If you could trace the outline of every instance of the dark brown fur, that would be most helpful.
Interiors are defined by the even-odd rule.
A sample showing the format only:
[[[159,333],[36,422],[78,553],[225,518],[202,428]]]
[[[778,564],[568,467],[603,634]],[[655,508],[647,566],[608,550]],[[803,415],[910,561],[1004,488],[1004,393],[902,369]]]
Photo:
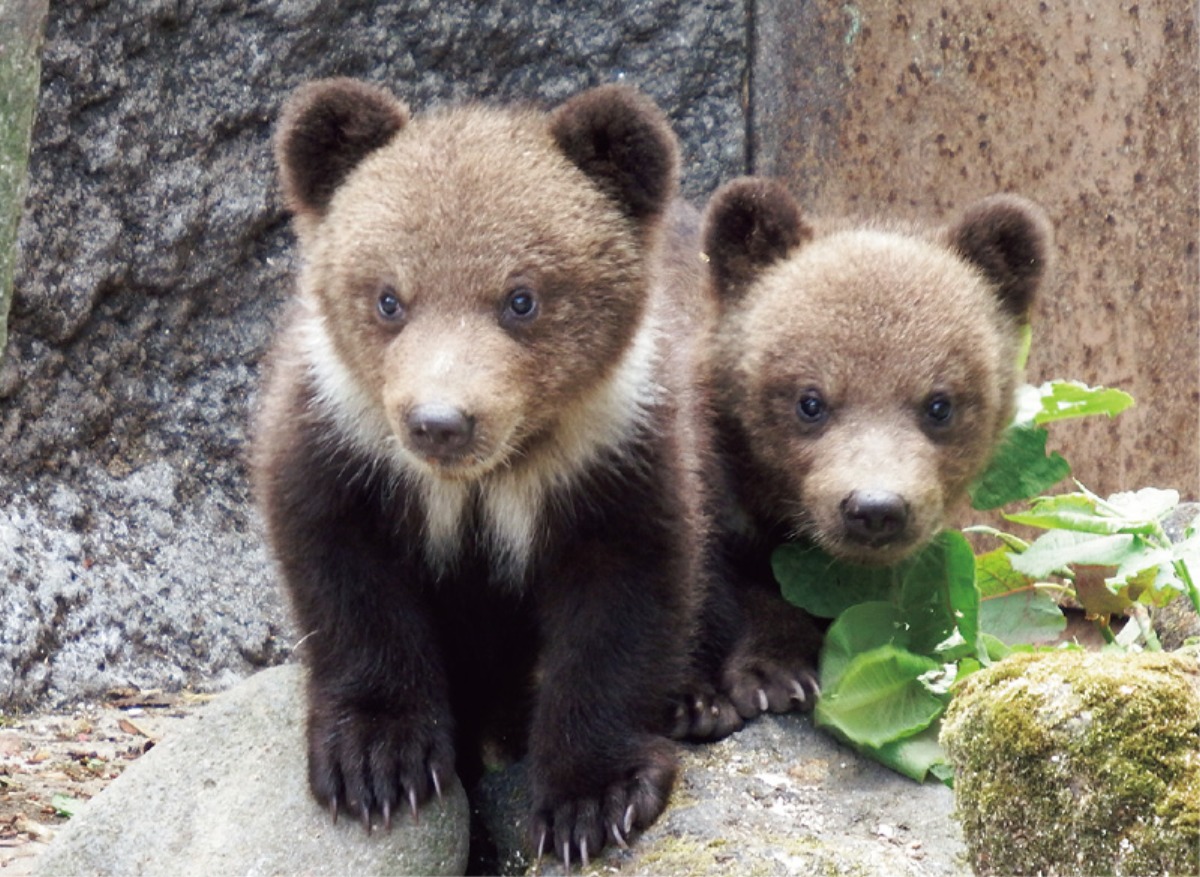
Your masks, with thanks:
[[[607,87],[583,94],[552,113],[465,106],[408,120],[407,109],[379,89],[345,79],[307,85],[290,101],[277,136],[276,154],[305,259],[298,295],[274,353],[256,443],[256,485],[274,549],[302,631],[309,676],[309,777],[314,796],[332,810],[349,810],[366,822],[387,822],[397,809],[422,806],[455,768],[468,784],[480,772],[480,740],[489,734],[530,759],[533,843],[575,860],[652,823],[664,806],[676,772],[668,708],[689,680],[688,658],[704,583],[700,545],[706,534],[701,472],[705,428],[687,378],[695,348],[664,343],[673,323],[704,303],[693,282],[663,283],[664,214],[676,187],[676,149],[667,122],[648,100],[625,88]],[[523,315],[526,292],[537,304]]]
[[[1041,209],[1014,195],[993,196],[969,207],[953,225],[937,231],[882,223],[808,222],[786,189],[768,180],[745,178],[716,192],[706,212],[704,238],[712,289],[721,309],[714,370],[718,445],[731,507],[718,529],[727,567],[747,604],[749,635],[731,663],[733,699],[745,716],[747,700],[774,710],[791,708],[810,678],[821,636],[814,623],[782,602],[768,562],[773,548],[790,539],[811,539],[842,560],[866,564],[894,564],[927,543],[988,460],[1012,414],[1018,336],[1050,259],[1051,231]],[[748,694],[756,677],[763,693]]]

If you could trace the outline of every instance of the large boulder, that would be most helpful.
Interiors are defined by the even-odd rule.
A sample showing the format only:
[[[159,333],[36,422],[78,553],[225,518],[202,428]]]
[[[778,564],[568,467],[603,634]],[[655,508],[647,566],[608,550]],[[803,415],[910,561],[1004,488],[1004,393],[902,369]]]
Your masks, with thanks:
[[[745,120],[741,99],[747,61],[746,10],[739,0],[694,4],[672,0],[595,4],[582,0],[491,3],[363,0],[82,0],[51,4],[7,352],[0,368],[0,676],[0,706],[56,702],[118,685],[223,687],[252,670],[285,659],[294,640],[250,506],[245,467],[246,434],[261,356],[294,267],[292,240],[275,185],[269,146],[272,125],[285,94],[304,80],[336,74],[365,77],[389,85],[417,108],[463,99],[558,101],[590,85],[621,79],[641,86],[664,106],[684,143],[685,191],[696,198],[744,168]]]
[[[585,873],[686,877],[709,874],[851,874],[866,877],[954,877],[962,873],[963,839],[952,815],[953,793],[939,782],[920,785],[854,753],[814,727],[808,715],[763,716],[718,744],[682,747],[680,776],[665,814],[625,850],[610,848]],[[492,840],[491,859],[476,853],[485,873],[558,875],[565,873],[560,863],[547,857],[539,867],[529,860],[525,837],[526,788],[521,765],[488,776],[472,796],[483,834]]]
[[[462,874],[467,864],[469,830],[467,801],[458,782],[448,784],[442,803],[423,808],[418,821],[398,817],[390,831],[376,828],[369,837],[353,818],[334,822],[309,794],[306,781],[302,671],[297,665],[264,670],[216,698],[126,769],[114,783],[86,804],[35,862],[36,875],[90,874],[95,875],[167,874],[210,877],[257,874],[359,875]]]
[[[1172,653],[1139,654],[1064,652],[1012,656],[969,678],[953,700],[944,721],[942,739],[955,769],[955,798],[975,874],[1126,875],[1200,873],[1200,651],[1187,649]]]

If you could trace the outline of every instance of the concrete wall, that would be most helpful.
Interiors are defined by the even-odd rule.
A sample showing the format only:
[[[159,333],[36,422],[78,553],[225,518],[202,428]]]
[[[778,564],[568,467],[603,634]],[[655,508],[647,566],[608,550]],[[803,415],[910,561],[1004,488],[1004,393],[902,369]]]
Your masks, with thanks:
[[[1040,3],[844,0],[764,0],[757,5],[754,27],[751,147],[754,171],[786,178],[812,213],[878,212],[943,219],[974,199],[996,191],[1017,191],[1043,204],[1057,225],[1058,269],[1036,316],[1029,380],[1065,378],[1122,387],[1138,404],[1112,423],[1084,421],[1055,425],[1052,435],[1084,483],[1102,493],[1151,485],[1176,488],[1191,499],[1200,495],[1200,281],[1197,270],[1200,76],[1196,5],[1188,0],[1098,2],[1050,0]]]

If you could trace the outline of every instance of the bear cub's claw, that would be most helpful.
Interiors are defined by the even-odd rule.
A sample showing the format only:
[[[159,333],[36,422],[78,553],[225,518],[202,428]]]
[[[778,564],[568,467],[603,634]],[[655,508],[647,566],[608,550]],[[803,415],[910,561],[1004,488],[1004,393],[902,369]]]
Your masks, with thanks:
[[[673,739],[695,742],[710,742],[722,739],[745,726],[743,718],[729,697],[709,687],[689,692],[680,697],[673,714],[670,735]]]
[[[724,690],[737,712],[743,719],[752,719],[764,713],[786,713],[794,710],[811,711],[820,693],[819,685],[815,671],[806,661],[784,663],[762,658],[750,660],[737,662],[726,670],[724,678]]]
[[[328,808],[334,823],[343,811],[353,814],[369,832],[374,824],[390,829],[394,813],[406,808],[415,822],[418,818],[419,809],[433,798],[442,799],[442,778],[451,775],[454,763],[453,745],[448,735],[431,723],[344,707],[340,709],[312,711],[309,718],[309,780],[315,798]]]

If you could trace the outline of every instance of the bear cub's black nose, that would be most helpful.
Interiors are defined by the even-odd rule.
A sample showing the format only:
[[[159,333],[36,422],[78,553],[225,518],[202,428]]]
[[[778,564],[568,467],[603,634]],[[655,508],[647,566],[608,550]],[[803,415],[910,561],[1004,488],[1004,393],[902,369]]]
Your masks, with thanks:
[[[882,545],[899,539],[905,531],[909,516],[908,504],[902,496],[890,490],[854,490],[841,502],[841,511],[847,535],[856,540],[873,545]]]
[[[439,459],[450,459],[460,455],[470,444],[474,435],[474,419],[454,406],[437,403],[417,405],[405,418],[412,447],[422,454]]]

